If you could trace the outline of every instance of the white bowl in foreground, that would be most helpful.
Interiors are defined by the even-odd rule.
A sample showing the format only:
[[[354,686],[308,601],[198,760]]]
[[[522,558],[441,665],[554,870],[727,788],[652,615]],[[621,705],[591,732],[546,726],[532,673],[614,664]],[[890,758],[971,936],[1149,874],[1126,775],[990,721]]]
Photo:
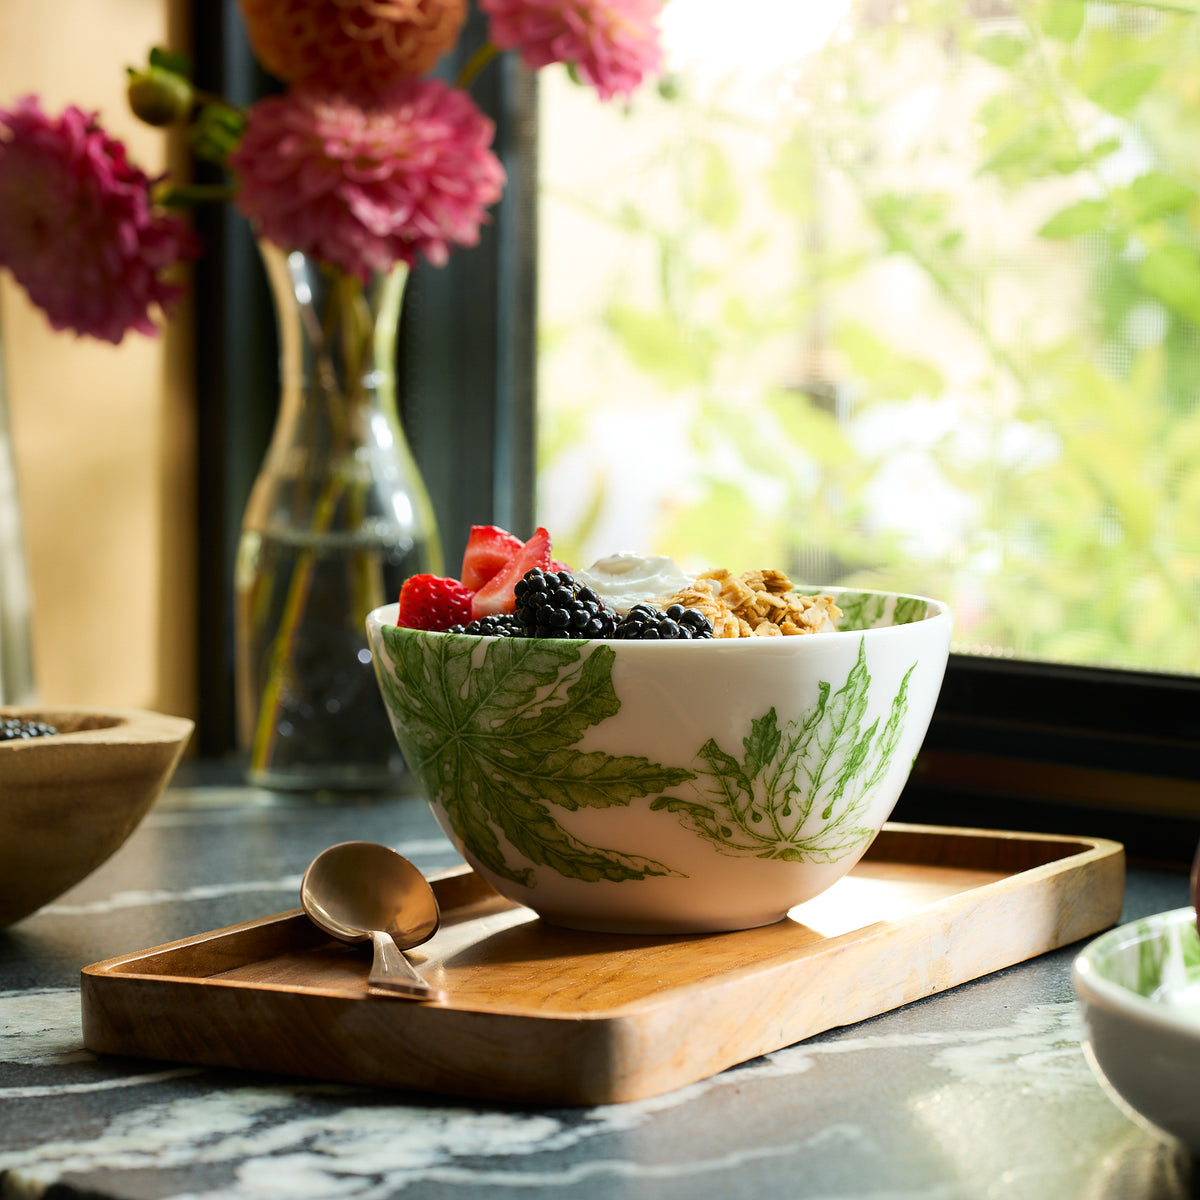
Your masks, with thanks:
[[[952,616],[945,605],[927,598],[829,589],[844,612],[838,631],[802,636],[676,642],[596,641],[480,637],[397,629],[395,604],[372,612],[366,623],[379,683],[400,746],[441,824],[468,862],[498,891],[557,925],[615,932],[688,933],[743,929],[780,920],[793,907],[827,889],[853,867],[891,813],[928,726],[947,662]]]
[[[1073,968],[1073,983],[1083,1011],[1085,1053],[1096,1075],[1120,1107],[1136,1119],[1183,1142],[1193,1156],[1200,1156],[1200,944],[1193,907],[1158,914],[1114,929],[1094,940],[1077,956]]]

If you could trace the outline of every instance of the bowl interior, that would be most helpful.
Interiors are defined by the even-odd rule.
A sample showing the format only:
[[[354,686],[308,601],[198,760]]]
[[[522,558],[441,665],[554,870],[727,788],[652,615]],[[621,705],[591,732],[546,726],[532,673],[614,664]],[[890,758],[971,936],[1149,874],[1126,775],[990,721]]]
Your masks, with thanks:
[[[40,722],[54,727],[62,735],[99,730],[113,729],[128,723],[128,717],[110,713],[60,709],[24,707],[20,708],[0,708],[0,717],[19,717],[24,720]],[[45,737],[29,741],[45,742]]]
[[[1176,1017],[1195,1024],[1196,1037],[1200,1042],[1200,937],[1192,907],[1155,915],[1114,929],[1093,941],[1080,955],[1076,967],[1086,982],[1100,990],[1106,999],[1139,1016],[1169,1019]]]
[[[0,742],[0,928],[10,925],[56,898],[106,860],[129,836],[170,779],[194,726],[188,719],[137,710],[100,710],[85,708],[7,707],[0,714],[52,724],[59,734]]]

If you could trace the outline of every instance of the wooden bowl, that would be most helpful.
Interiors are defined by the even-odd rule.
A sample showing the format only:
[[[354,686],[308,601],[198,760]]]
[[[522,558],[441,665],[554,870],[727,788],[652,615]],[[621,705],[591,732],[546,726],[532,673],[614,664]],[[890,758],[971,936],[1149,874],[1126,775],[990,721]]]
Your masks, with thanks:
[[[0,927],[9,926],[67,891],[110,857],[127,839],[168,783],[194,726],[191,720],[136,710],[4,707],[0,715],[47,722],[61,731],[57,735],[0,742]]]

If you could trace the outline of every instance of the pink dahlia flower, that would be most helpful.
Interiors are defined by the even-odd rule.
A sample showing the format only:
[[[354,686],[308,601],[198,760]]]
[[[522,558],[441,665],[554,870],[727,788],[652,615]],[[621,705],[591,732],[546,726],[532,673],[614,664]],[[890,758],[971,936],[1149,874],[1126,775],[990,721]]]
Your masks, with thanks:
[[[54,327],[118,344],[129,329],[152,335],[158,332],[150,311],[169,311],[183,289],[163,279],[164,272],[197,253],[192,236],[183,221],[154,212],[150,194],[151,180],[128,161],[125,146],[105,135],[94,116],[72,106],[55,119],[46,116],[34,97],[25,97],[12,110],[0,110],[0,267],[7,267]]]
[[[375,106],[363,107],[338,94],[299,89],[257,102],[250,110],[243,139],[229,160],[240,181],[236,203],[263,237],[284,249],[307,252],[365,281],[371,272],[385,270],[402,260],[413,266],[418,253],[437,266],[446,263],[451,245],[475,245],[487,206],[499,199],[505,180],[504,169],[490,148],[494,127],[465,93],[436,80],[408,79]]]
[[[333,91],[381,94],[405,76],[424,74],[456,41],[466,18],[467,0],[240,0],[240,7],[252,48],[267,70],[284,81],[322,87]]]
[[[655,73],[661,68],[662,52],[657,22],[661,7],[660,0],[479,0],[479,7],[490,17],[489,39],[501,49],[518,49],[525,64],[535,70],[556,62],[572,64],[584,81],[594,86],[603,100],[632,93],[647,73]]]

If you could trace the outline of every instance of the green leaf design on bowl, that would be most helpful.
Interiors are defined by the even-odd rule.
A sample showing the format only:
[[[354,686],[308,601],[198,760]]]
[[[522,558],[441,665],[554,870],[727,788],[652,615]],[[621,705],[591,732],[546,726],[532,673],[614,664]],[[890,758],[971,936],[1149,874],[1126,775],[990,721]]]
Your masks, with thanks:
[[[926,619],[930,614],[928,601],[920,597],[850,589],[832,594],[842,615],[837,622],[837,628],[843,632],[909,624]],[[802,594],[811,595],[823,594],[821,589],[795,589]]]
[[[561,827],[551,808],[628,806],[633,799],[675,787],[694,776],[688,769],[659,765],[641,757],[579,751],[576,746],[586,730],[620,710],[611,679],[614,650],[601,644],[585,655],[585,643],[564,640],[501,638],[482,644],[478,638],[451,634],[434,636],[396,627],[383,627],[383,644],[392,665],[378,674],[396,723],[397,741],[429,798],[441,804],[456,835],[489,870],[522,886],[535,887],[534,871],[508,863],[497,830],[525,859],[576,879],[621,881],[678,873],[652,859],[586,844]]]
[[[874,788],[885,775],[895,755],[907,709],[909,680],[916,664],[906,672],[882,730],[877,719],[864,729],[871,678],[866,668],[865,643],[860,641],[857,662],[836,694],[828,681],[820,682],[817,702],[803,718],[780,725],[774,708],[752,722],[751,734],[743,740],[741,757],[726,752],[711,738],[699,752],[698,789],[707,792],[700,800],[662,795],[650,807],[676,812],[689,827],[727,855],[829,863],[840,860],[874,835],[874,827],[860,822]],[[815,811],[823,824],[804,830]]]
[[[1121,928],[1119,939],[1107,934],[1108,940],[1099,945],[1094,964],[1097,972],[1103,977],[1147,999],[1160,999],[1164,985],[1172,980],[1177,984],[1200,984],[1200,940],[1194,920],[1178,918],[1177,914],[1158,914]]]

